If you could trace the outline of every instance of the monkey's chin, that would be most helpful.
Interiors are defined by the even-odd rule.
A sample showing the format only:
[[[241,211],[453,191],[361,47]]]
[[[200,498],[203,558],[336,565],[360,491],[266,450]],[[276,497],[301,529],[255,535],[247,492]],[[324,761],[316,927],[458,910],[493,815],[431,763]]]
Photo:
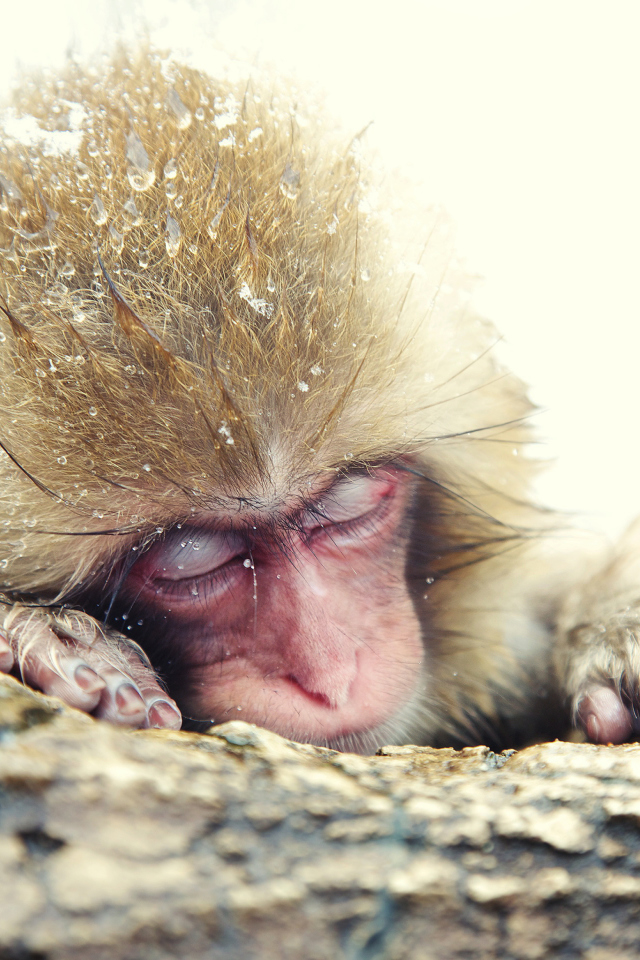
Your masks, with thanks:
[[[412,705],[417,699],[417,679],[421,671],[413,669],[413,682],[396,682],[394,695],[390,691],[389,677],[367,676],[363,670],[354,679],[347,694],[339,704],[332,704],[328,697],[307,691],[292,677],[265,678],[249,674],[226,679],[213,666],[199,670],[198,682],[191,686],[190,694],[182,704],[186,728],[203,730],[213,724],[238,719],[266,728],[288,739],[354,753],[371,754],[385,744],[406,743],[411,724]]]

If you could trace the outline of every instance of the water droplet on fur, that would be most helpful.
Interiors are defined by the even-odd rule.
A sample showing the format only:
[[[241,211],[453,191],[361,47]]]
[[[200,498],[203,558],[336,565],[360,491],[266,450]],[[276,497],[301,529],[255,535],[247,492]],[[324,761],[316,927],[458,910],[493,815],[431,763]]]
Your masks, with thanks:
[[[67,278],[72,277],[75,273],[75,265],[69,260],[65,262],[60,271],[60,276]]]
[[[91,406],[88,411],[89,415],[92,417],[96,417],[98,412],[95,406]]]
[[[143,192],[149,189],[153,184],[155,180],[155,173],[153,170],[143,171],[139,171],[132,167],[130,167],[127,172],[127,176],[132,189],[138,192]]]
[[[7,558],[4,558],[0,560],[0,569],[6,569],[8,566],[9,562]]]
[[[191,112],[182,101],[175,89],[171,89],[168,93],[166,99],[166,104],[175,117],[179,129],[183,130],[188,128],[192,121],[192,116]]]
[[[89,156],[94,157],[99,156],[99,149],[98,145],[95,140],[90,140],[87,144],[87,152]]]
[[[195,111],[195,118],[200,121],[203,120],[205,115],[204,110],[202,107],[198,107]]]
[[[174,181],[168,181],[165,186],[165,194],[169,200],[173,200],[177,195],[178,190],[177,185]]]
[[[102,201],[96,194],[89,209],[89,213],[95,224],[99,226],[104,224],[107,220],[108,216]]]
[[[228,199],[221,207],[207,226],[207,231],[211,239],[216,239],[219,224],[226,208],[228,204]]]
[[[67,462],[67,458],[64,456],[62,456],[57,458],[57,463],[61,465],[65,465]]]
[[[146,464],[143,464],[142,469],[146,472],[151,472],[151,467],[148,463],[144,463]]]
[[[288,162],[280,180],[280,192],[288,199],[295,200],[298,193],[300,182],[300,174],[294,170]]]
[[[366,282],[370,281],[371,277],[371,273],[369,269],[367,268],[363,268],[360,272],[361,279],[365,282]]]
[[[118,255],[122,252],[124,245],[124,235],[117,230],[114,224],[110,224],[108,229],[110,241],[114,251]]]
[[[148,171],[150,166],[150,161],[149,156],[138,134],[133,130],[126,138],[126,158],[134,167],[141,171]]]
[[[130,227],[136,227],[141,223],[142,217],[136,206],[134,199],[130,198],[123,206],[124,217]]]
[[[163,174],[166,179],[173,179],[177,176],[178,170],[176,160],[172,158],[165,165],[163,169]]]
[[[4,333],[0,332],[0,343],[4,343],[6,340],[6,336]]]
[[[146,269],[149,265],[150,261],[150,257],[148,251],[145,250],[140,252],[138,257],[138,261],[139,265],[142,269]]]
[[[179,251],[181,240],[180,224],[167,212],[165,236],[165,243],[167,254],[171,257],[175,257]]]

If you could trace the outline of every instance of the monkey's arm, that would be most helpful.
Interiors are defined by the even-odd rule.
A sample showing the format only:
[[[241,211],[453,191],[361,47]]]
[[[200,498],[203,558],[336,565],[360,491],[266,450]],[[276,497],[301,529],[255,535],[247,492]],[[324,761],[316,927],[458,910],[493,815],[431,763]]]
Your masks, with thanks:
[[[555,654],[555,664],[560,684],[567,696],[576,723],[582,726],[590,741],[604,743],[625,741],[640,731],[640,520],[636,520],[624,535],[614,554],[597,572],[569,594],[563,606],[558,622],[558,635]]]
[[[0,603],[0,672],[7,673],[18,671],[26,683],[48,694],[57,696],[70,705],[116,724],[134,727],[159,727],[180,728],[181,716],[174,702],[161,687],[150,664],[140,649],[115,631],[105,628],[92,618],[82,612]]]

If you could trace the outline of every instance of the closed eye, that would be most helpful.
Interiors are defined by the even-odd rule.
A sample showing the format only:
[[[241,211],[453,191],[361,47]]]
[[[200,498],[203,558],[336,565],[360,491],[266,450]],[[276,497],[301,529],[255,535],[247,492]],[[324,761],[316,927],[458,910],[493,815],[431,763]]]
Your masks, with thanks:
[[[236,557],[247,552],[246,543],[243,538],[226,532],[202,531],[187,533],[183,531],[173,530],[165,538],[155,543],[140,559],[136,565],[136,575],[148,582],[168,581],[177,582],[201,577],[220,569]]]
[[[320,531],[330,528],[333,537],[338,532],[346,533],[357,526],[359,535],[368,524],[374,529],[378,519],[382,519],[396,486],[396,480],[389,471],[383,471],[381,475],[358,475],[344,477],[311,507],[304,512],[300,519],[302,527],[310,537]]]

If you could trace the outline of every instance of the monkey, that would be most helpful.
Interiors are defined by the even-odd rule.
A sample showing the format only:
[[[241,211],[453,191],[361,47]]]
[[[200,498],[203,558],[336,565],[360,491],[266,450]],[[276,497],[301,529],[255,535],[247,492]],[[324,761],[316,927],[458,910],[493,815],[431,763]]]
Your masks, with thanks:
[[[594,742],[623,742],[636,730],[639,571],[633,563],[635,532],[611,559],[581,542],[570,559],[558,544],[558,517],[532,502],[532,407],[522,382],[495,359],[495,329],[471,312],[432,236],[403,238],[371,200],[373,186],[358,136],[345,140],[289,83],[217,78],[149,48],[119,51],[88,67],[71,62],[60,74],[27,77],[0,116],[0,670],[101,719],[133,729],[147,727],[204,731],[231,718],[253,722],[294,740],[368,754],[389,743],[511,746],[561,734],[572,721]]]

